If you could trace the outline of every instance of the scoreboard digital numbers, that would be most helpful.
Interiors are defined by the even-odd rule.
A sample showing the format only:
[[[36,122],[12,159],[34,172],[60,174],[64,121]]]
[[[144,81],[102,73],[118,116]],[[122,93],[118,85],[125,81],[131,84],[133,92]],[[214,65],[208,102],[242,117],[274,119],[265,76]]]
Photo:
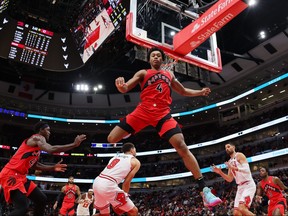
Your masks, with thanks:
[[[124,21],[127,14],[126,8],[124,7],[123,7],[122,3],[119,3],[116,8],[115,7],[113,11],[110,15],[110,17],[115,27],[119,25],[122,21],[123,19]]]
[[[42,67],[46,57],[48,55],[48,51],[49,45],[54,33],[50,31],[36,27],[35,26],[18,21],[17,24],[13,39],[11,43],[10,50],[8,58],[21,62],[33,65],[38,67]]]
[[[127,14],[127,12],[126,8],[121,2],[121,0],[115,0],[117,1],[111,0],[107,1],[103,1],[105,7],[110,17],[112,22],[115,27],[119,26],[121,23],[125,18]]]

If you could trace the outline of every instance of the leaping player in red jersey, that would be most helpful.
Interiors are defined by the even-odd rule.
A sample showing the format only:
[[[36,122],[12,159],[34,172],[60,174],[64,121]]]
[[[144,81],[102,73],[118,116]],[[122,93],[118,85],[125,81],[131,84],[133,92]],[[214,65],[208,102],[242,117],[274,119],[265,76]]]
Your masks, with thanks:
[[[29,199],[33,201],[35,205],[34,214],[32,215],[44,215],[44,213],[47,197],[37,186],[37,185],[26,177],[30,168],[35,170],[50,171],[65,172],[67,165],[65,164],[61,164],[62,160],[54,165],[45,165],[39,162],[40,152],[42,150],[48,153],[61,152],[67,151],[79,146],[86,138],[86,135],[78,135],[75,139],[73,143],[64,145],[51,145],[47,142],[50,136],[50,128],[48,123],[40,121],[34,127],[35,134],[24,140],[17,151],[1,171],[0,176],[0,184],[2,185],[6,202],[14,203],[14,210],[9,214],[15,216],[22,216],[26,214],[29,206]]]
[[[264,194],[268,197],[269,201],[268,210],[268,216],[284,216],[285,210],[287,207],[287,203],[286,199],[283,194],[283,190],[287,190],[288,189],[278,177],[274,176],[269,176],[269,170],[265,167],[261,167],[259,171],[260,173],[260,177],[263,179],[258,183],[257,188],[256,199],[257,203],[262,201],[262,195]]]
[[[197,161],[193,154],[189,150],[184,140],[184,137],[180,128],[177,122],[171,115],[170,110],[170,106],[172,102],[171,93],[172,93],[171,89],[183,96],[193,97],[198,96],[208,96],[211,91],[209,88],[204,88],[200,90],[195,90],[184,87],[175,77],[173,73],[169,71],[161,70],[161,66],[165,58],[164,52],[160,49],[156,48],[152,48],[148,53],[148,59],[152,69],[144,69],[137,72],[135,74],[131,79],[126,82],[123,77],[120,77],[115,80],[115,84],[117,88],[121,93],[125,93],[131,90],[139,83],[141,87],[141,101],[134,111],[126,116],[120,123],[119,125],[115,126],[108,136],[108,142],[112,143],[116,143],[128,135],[139,132],[144,128],[149,125],[153,126],[157,130],[159,135],[169,141],[171,145],[175,148],[177,152],[182,158],[187,169],[191,171],[198,184],[205,205],[210,207],[218,204],[222,202],[221,199],[213,195],[210,189],[206,186]]]

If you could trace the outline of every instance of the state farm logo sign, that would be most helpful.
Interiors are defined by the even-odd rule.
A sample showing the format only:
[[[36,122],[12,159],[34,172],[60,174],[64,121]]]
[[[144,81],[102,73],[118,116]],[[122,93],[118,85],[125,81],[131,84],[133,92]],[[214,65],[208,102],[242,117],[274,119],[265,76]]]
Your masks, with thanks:
[[[174,51],[181,54],[185,55],[193,50],[210,37],[211,35],[219,30],[230,21],[246,8],[249,6],[241,0],[221,0],[216,3],[199,18],[175,35],[173,41]]]

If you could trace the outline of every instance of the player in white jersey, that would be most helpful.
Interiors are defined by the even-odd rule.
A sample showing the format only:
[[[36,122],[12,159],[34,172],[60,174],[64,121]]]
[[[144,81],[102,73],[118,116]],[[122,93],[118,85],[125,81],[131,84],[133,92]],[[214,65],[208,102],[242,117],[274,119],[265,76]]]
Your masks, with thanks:
[[[256,185],[253,179],[248,162],[245,155],[242,153],[235,151],[235,145],[231,144],[226,144],[225,149],[230,158],[229,162],[224,162],[228,169],[228,174],[223,173],[220,167],[216,167],[213,163],[212,170],[213,172],[217,173],[223,177],[226,181],[231,182],[235,179],[237,186],[238,184],[237,191],[234,203],[234,215],[241,216],[250,216],[254,215],[249,209],[254,197],[256,190]]]
[[[77,208],[76,215],[79,216],[90,216],[90,212],[89,210],[90,204],[94,202],[93,189],[89,189],[88,192],[81,194],[81,196],[77,198],[78,199],[74,202],[78,203]]]
[[[93,185],[94,195],[95,196],[94,207],[100,211],[100,215],[106,216],[110,216],[110,204],[112,205],[113,209],[116,213],[120,215],[126,212],[130,216],[134,216],[138,215],[138,208],[134,204],[129,197],[128,193],[130,188],[131,181],[135,175],[138,171],[141,165],[138,159],[136,159],[136,150],[135,146],[131,143],[125,143],[122,147],[122,152],[125,154],[119,154],[115,156],[111,159],[106,167],[99,175],[94,181]],[[117,185],[122,182],[123,180],[122,189]]]

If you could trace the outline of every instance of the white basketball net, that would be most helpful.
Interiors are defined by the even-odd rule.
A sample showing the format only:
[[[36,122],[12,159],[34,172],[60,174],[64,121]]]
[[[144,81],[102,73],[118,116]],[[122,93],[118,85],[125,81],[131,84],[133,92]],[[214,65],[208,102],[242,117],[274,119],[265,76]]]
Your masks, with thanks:
[[[173,68],[176,63],[177,65],[177,60],[170,58],[167,56],[168,57],[165,63],[161,65],[161,69],[164,70],[168,71],[173,72]]]

